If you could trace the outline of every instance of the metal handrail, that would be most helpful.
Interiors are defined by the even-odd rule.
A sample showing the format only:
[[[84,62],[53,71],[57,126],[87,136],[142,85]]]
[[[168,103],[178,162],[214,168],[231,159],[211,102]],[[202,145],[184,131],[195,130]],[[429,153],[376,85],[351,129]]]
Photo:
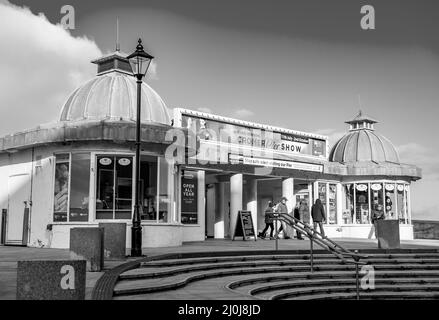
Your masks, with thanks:
[[[363,258],[367,258],[367,255],[361,255],[355,252],[353,252],[330,239],[314,229],[313,227],[306,223],[287,214],[280,214],[279,217],[284,219],[278,219],[283,221],[292,227],[296,230],[300,231],[303,233],[308,234],[308,237],[312,236],[316,239],[320,239],[316,237],[316,235],[321,237],[322,242],[326,241],[330,243],[332,247],[328,244],[324,243],[331,251],[334,250],[338,253],[342,255],[346,255],[351,257],[352,259],[356,260],[357,257],[359,260]],[[301,224],[305,227],[301,227],[300,225]]]
[[[357,300],[360,300],[359,289],[359,265],[366,265],[369,263],[360,261],[363,258],[367,258],[367,256],[358,254],[358,251],[353,252],[340,245],[318,232],[308,224],[291,216],[288,214],[278,214],[273,217],[276,223],[276,250],[278,250],[278,242],[277,244],[278,234],[277,221],[283,221],[297,231],[302,233],[310,239],[310,264],[312,274],[314,270],[313,243],[315,242],[323,248],[341,260],[345,263],[350,263],[355,265],[356,293]],[[352,260],[348,260],[345,256],[349,256]]]

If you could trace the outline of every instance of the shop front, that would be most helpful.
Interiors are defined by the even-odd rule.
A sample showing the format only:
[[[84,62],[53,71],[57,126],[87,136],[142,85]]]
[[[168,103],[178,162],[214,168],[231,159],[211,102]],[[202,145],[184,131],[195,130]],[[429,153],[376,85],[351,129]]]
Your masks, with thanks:
[[[250,210],[256,235],[264,226],[264,212],[269,201],[277,202],[286,196],[288,212],[292,212],[296,204],[303,204],[303,221],[312,223],[311,207],[317,198],[324,204],[327,215],[325,230],[329,237],[373,238],[372,214],[380,209],[385,219],[400,220],[401,239],[412,239],[410,184],[421,177],[420,169],[415,166],[401,163],[393,145],[374,130],[374,120],[361,114],[349,122],[350,130],[330,150],[326,136],[235,119],[176,107],[171,114],[160,96],[148,85],[142,84],[142,109],[140,176],[140,199],[143,247],[178,246],[187,241],[203,241],[207,238],[233,238],[239,210]],[[0,138],[0,182],[0,203],[2,225],[0,237],[6,244],[58,248],[69,248],[69,230],[74,227],[96,227],[101,222],[124,222],[130,235],[134,206],[136,83],[124,55],[116,52],[94,61],[98,66],[98,75],[72,93],[63,105],[58,122]],[[168,150],[172,149],[183,152],[181,158]],[[131,247],[131,237],[126,238],[127,249]]]

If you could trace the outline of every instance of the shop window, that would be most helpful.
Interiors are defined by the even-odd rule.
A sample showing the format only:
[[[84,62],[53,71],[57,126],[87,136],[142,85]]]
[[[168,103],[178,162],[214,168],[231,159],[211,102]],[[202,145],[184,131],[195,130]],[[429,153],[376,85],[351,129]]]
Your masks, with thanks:
[[[140,185],[140,189],[142,208],[142,212],[141,219],[151,221],[157,221],[157,205],[156,207],[157,199],[157,185],[158,181],[157,176],[157,172],[158,168],[157,163],[157,157],[149,156],[141,156]]]
[[[378,212],[376,213],[380,215],[385,212],[385,209],[383,195],[383,190],[382,183],[372,183],[371,186],[370,199],[371,197],[371,206],[372,210]]]
[[[90,153],[75,153],[70,156],[69,154],[60,154],[56,155],[55,168],[54,204],[54,222],[87,222],[89,219],[89,192],[90,170]]]
[[[346,184],[343,189],[344,191],[344,199],[345,199],[343,207],[343,214],[342,216],[344,225],[345,224],[352,224],[354,220],[353,221],[354,213],[354,184]]]
[[[337,224],[337,191],[336,184],[329,184],[329,201],[328,220],[329,224]]]
[[[158,165],[159,165],[159,182],[158,191],[159,189],[158,198],[158,208],[159,216],[158,218],[159,222],[168,222],[170,217],[172,213],[173,191],[173,174],[171,171],[171,167],[168,162],[165,158],[160,157]]]
[[[402,184],[397,184],[397,189],[396,193],[397,203],[398,217],[400,221],[400,223],[407,223],[406,216],[406,208],[404,198],[404,185]]]
[[[97,174],[96,215],[96,219],[131,219],[132,208],[133,170],[133,157],[125,156],[105,156],[97,156]]]
[[[56,155],[55,174],[54,199],[54,216],[53,218],[54,222],[68,222],[67,210],[68,212],[69,192],[70,163],[69,154],[60,154]]]
[[[356,212],[355,216],[357,225],[358,224],[366,224],[370,223],[369,201],[368,197],[369,189],[368,184],[364,183],[359,183],[361,184],[356,184],[355,195],[355,204],[356,208],[355,212]]]
[[[384,190],[385,188],[385,205],[386,219],[398,219],[398,217],[396,213],[396,207],[395,209],[396,204],[395,197],[395,185],[392,183],[385,183]]]
[[[76,154],[72,154],[71,169],[71,180],[70,185],[71,189],[70,194],[69,217],[69,221],[89,221],[89,192],[90,170],[90,153],[78,153]]]

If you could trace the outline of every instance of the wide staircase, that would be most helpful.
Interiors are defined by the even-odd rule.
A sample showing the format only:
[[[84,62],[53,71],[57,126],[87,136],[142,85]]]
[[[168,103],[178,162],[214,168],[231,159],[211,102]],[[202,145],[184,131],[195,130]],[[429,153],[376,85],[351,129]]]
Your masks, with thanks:
[[[278,251],[195,253],[169,255],[147,259],[135,268],[121,273],[113,291],[113,299],[228,299],[264,299],[268,300],[289,299],[357,299],[356,265],[345,262],[319,249],[313,253],[313,268],[311,272],[309,251]],[[378,250],[368,250],[360,253],[368,255],[363,259],[370,271],[370,265],[374,270],[374,286],[363,289],[361,285],[361,266],[359,280],[359,299],[439,299],[439,250],[396,250],[390,253]]]
[[[180,253],[152,256],[131,263],[102,278],[95,288],[94,296],[98,299],[193,299],[202,300],[213,299],[217,300],[250,299],[276,300],[291,299],[435,299],[439,299],[439,250],[429,249],[397,249],[391,250],[371,249],[359,251],[352,251],[323,236],[308,225],[288,215],[279,215],[274,218],[279,220],[305,235],[310,241],[310,250],[266,250]],[[105,286],[111,288],[110,293],[104,290]],[[313,245],[317,245],[322,248],[316,251]]]

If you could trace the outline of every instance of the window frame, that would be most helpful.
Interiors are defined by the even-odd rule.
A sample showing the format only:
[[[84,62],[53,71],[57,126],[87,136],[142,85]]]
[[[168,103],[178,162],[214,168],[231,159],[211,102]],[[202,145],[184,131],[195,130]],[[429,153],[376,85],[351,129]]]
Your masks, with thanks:
[[[75,222],[70,222],[70,204],[71,182],[71,152],[58,152],[53,154],[53,164],[54,162],[52,173],[52,193],[51,191],[52,199],[51,203],[52,211],[52,223],[57,224],[64,224],[77,223]],[[55,193],[55,189],[56,181],[55,183],[56,171],[56,165],[58,164],[57,160],[57,156],[61,156],[62,155],[68,155],[68,161],[60,162],[58,163],[68,163],[69,165],[68,190],[68,198],[66,210],[66,214],[67,220],[65,221],[54,221],[55,209],[54,203],[55,199],[54,197]],[[81,222],[84,223],[88,223],[86,222]]]
[[[91,153],[91,171],[93,175],[93,182],[90,188],[90,210],[93,214],[93,222],[100,222],[104,223],[117,221],[129,223],[131,222],[134,211],[134,205],[135,173],[137,161],[136,160],[136,156],[134,152],[114,151],[95,151]],[[132,170],[132,179],[133,183],[132,190],[132,200],[131,219],[96,219],[96,201],[98,173],[97,170],[97,156],[119,157],[121,156],[132,157],[134,163]],[[175,221],[173,218],[175,209],[179,205],[173,202],[176,200],[175,195],[175,181],[172,185],[172,194],[168,194],[171,205],[168,214],[168,218],[166,222],[161,222],[159,218],[159,201],[160,193],[159,189],[160,185],[160,159],[162,158],[167,161],[165,157],[152,152],[142,151],[139,157],[146,156],[154,157],[157,162],[157,181],[156,188],[157,186],[156,203],[155,205],[157,214],[155,220],[141,220],[141,225],[172,225],[178,223],[180,218],[178,213],[175,213],[176,217]],[[172,168],[176,163],[168,163],[168,175],[172,170]],[[113,208],[113,217],[115,217],[115,208]],[[175,177],[171,178],[175,180]]]

